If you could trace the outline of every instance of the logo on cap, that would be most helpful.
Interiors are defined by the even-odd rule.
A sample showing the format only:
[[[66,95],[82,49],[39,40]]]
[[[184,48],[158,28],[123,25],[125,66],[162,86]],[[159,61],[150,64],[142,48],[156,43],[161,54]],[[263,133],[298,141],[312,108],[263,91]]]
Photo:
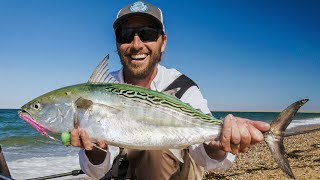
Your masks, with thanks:
[[[140,1],[135,2],[132,6],[131,4],[130,11],[133,12],[146,12],[148,10],[148,6],[144,3]]]

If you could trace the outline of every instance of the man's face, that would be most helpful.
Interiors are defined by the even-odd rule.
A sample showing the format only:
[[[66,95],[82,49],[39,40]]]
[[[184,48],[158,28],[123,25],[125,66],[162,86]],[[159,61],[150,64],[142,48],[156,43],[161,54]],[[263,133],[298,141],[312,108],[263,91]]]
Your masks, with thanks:
[[[145,37],[139,37],[138,33],[133,33],[135,34],[131,42],[121,43],[117,42],[117,47],[119,56],[121,60],[122,66],[123,64],[125,74],[132,78],[143,79],[147,77],[150,73],[154,72],[157,64],[161,59],[161,55],[165,48],[166,44],[166,40],[167,40],[165,35],[157,37],[155,41],[147,42],[143,42]],[[146,18],[142,17],[131,17],[124,21],[120,26],[123,30],[130,29],[137,29],[145,27],[154,27],[154,23],[150,20]]]

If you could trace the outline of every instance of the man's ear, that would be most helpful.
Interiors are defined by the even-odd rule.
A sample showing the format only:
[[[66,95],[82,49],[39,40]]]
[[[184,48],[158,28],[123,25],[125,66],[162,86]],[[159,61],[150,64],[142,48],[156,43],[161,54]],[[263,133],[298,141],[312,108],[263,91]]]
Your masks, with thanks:
[[[161,48],[161,52],[165,52],[164,51],[166,47],[167,39],[167,37],[165,33],[162,37],[163,37],[163,42]]]

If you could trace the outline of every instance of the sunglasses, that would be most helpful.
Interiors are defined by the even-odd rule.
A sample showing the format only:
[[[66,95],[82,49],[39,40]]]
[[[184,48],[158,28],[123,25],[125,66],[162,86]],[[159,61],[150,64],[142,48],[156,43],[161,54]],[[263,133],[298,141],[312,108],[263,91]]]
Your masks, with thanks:
[[[157,41],[160,35],[163,35],[163,31],[161,29],[152,27],[133,28],[122,28],[120,27],[116,29],[116,41],[121,44],[125,44],[130,43],[133,41],[135,35],[137,34],[142,42],[146,43],[147,42],[152,42]]]

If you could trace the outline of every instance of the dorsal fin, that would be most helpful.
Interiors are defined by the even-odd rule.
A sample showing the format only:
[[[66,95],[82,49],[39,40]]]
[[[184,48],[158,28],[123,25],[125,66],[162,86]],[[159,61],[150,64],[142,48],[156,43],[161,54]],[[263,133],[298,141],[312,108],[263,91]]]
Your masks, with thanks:
[[[110,74],[109,73],[108,65],[109,53],[98,65],[95,69],[94,71],[91,75],[88,81],[88,82],[93,83],[101,82],[112,83],[118,83],[118,81]]]

